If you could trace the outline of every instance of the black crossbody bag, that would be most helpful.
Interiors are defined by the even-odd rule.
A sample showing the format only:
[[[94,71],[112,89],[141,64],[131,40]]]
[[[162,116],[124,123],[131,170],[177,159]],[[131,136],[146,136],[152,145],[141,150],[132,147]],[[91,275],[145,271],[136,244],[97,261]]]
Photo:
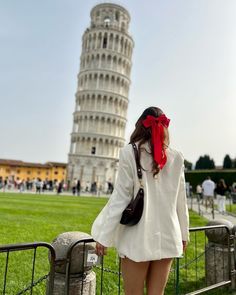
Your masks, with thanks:
[[[137,148],[135,144],[131,142],[134,151],[135,159],[136,163],[137,173],[140,183],[140,187],[135,199],[133,195],[132,199],[124,211],[123,211],[120,223],[124,225],[131,226],[136,225],[140,220],[142,216],[144,204],[144,191],[142,181],[142,171],[140,163],[140,160]]]

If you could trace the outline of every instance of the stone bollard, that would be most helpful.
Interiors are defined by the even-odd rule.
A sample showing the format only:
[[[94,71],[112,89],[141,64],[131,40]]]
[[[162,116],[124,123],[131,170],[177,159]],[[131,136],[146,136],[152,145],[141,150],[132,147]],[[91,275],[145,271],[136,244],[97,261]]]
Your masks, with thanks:
[[[84,243],[77,244],[73,249],[71,256],[70,274],[69,285],[69,295],[81,294],[86,295],[95,295],[96,291],[96,274],[92,270],[92,263],[87,263],[87,253],[94,253],[95,249],[95,243],[86,243],[84,249]],[[80,240],[87,239],[91,238],[91,236],[85,233],[81,232],[67,232],[61,234],[53,241],[52,246],[54,247],[56,254],[56,261],[57,261],[55,269],[54,286],[54,290],[52,294],[49,294],[48,287],[49,280],[47,283],[47,295],[65,295],[66,271],[66,260],[68,251],[71,245]],[[82,252],[85,248],[85,256],[83,260],[84,253]],[[81,292],[83,287],[83,294]],[[85,266],[83,266],[83,261],[84,263]]]
[[[205,265],[206,281],[208,286],[225,281],[230,279],[229,273],[229,269],[234,271],[234,244],[230,240],[230,247],[228,244],[228,235],[227,230],[223,228],[213,229],[206,230],[206,235],[208,238],[208,243],[205,247]],[[225,225],[229,229],[230,235],[232,235],[234,226],[230,221],[223,219],[219,220],[213,220],[208,222],[207,226],[221,225]],[[232,282],[232,288],[235,288],[235,279]],[[228,254],[230,249],[230,255]]]

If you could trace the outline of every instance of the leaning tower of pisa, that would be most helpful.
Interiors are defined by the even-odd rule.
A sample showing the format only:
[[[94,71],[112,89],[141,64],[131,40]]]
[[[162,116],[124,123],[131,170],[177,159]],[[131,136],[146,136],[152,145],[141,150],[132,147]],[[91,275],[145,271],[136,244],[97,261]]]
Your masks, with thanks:
[[[91,22],[90,27],[85,30],[82,41],[82,52],[80,60],[80,71],[78,75],[78,86],[76,94],[76,106],[73,115],[73,130],[71,136],[71,144],[68,161],[68,178],[71,182],[75,178],[80,180],[83,186],[96,182],[99,187],[105,188],[105,184],[109,181],[113,183],[116,177],[119,149],[124,146],[125,140],[125,133],[129,88],[130,84],[131,60],[134,42],[128,31],[130,19],[128,11],[118,4],[102,3],[94,7],[91,11]]]

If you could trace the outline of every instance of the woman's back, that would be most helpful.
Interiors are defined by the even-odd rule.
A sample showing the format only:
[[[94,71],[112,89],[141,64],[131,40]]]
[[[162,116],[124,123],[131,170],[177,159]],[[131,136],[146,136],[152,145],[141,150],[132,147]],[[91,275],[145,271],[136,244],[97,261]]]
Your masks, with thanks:
[[[144,208],[142,217],[140,221],[136,226],[130,227],[120,225],[117,229],[114,238],[114,243],[122,257],[127,256],[136,261],[140,261],[160,259],[168,257],[180,256],[182,252],[182,237],[180,223],[184,224],[183,232],[186,240],[188,240],[188,231],[184,230],[187,226],[188,216],[181,217],[184,212],[186,212],[185,204],[185,200],[178,200],[182,195],[185,199],[185,188],[181,184],[181,177],[183,177],[183,158],[180,153],[168,147],[167,152],[168,160],[164,168],[154,177],[151,170],[152,164],[151,156],[142,148],[141,157],[141,165],[143,169],[144,201]],[[134,157],[131,145],[128,145],[121,151],[130,165],[130,170],[133,175],[134,183],[134,196],[138,190],[140,185],[136,172]],[[129,179],[127,177],[125,185],[128,185]],[[144,147],[148,152],[147,146]]]

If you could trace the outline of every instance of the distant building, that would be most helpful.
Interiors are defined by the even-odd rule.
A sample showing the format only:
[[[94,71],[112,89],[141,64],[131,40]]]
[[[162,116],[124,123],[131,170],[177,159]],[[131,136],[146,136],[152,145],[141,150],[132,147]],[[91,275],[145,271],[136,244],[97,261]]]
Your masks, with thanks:
[[[120,148],[124,146],[125,142],[125,132],[130,82],[130,76],[132,64],[131,60],[134,42],[128,31],[130,19],[129,12],[120,5],[108,3],[103,3],[95,6],[91,11],[91,23],[90,27],[86,29],[83,36],[82,51],[80,62],[80,71],[78,75],[78,87],[76,95],[76,104],[75,111],[73,115],[73,130],[71,136],[71,145],[68,160],[68,170],[67,175],[70,182],[76,178],[81,180],[82,187],[95,182],[102,190],[107,182],[113,183],[116,177],[119,152]]]
[[[25,180],[31,180],[36,178],[40,178],[42,180],[49,179],[47,180],[58,181],[65,180],[66,178],[67,163],[48,162],[44,164],[37,163],[25,162],[18,160],[0,159],[0,179],[4,180],[6,178],[10,179],[14,181]]]

